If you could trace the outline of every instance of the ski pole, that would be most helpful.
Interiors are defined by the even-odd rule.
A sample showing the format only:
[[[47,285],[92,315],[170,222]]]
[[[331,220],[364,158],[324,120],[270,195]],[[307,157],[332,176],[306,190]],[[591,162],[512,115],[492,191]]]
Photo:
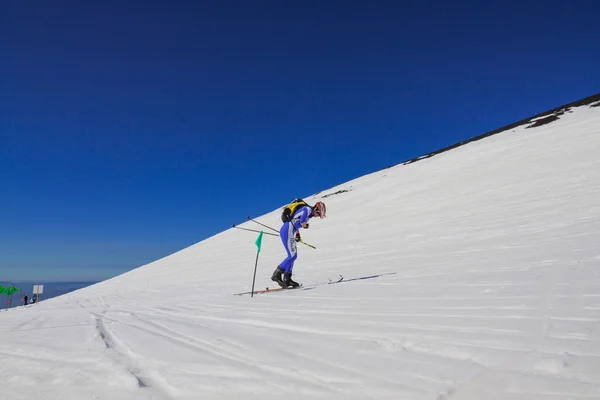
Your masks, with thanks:
[[[307,243],[306,243],[301,240],[299,242],[305,245],[314,249],[316,249],[316,247]]]
[[[247,219],[258,224],[270,229],[276,232],[279,232],[273,228],[259,222],[253,219],[249,216],[248,215]],[[316,249],[316,247],[305,242],[301,241],[298,241],[301,243],[305,245],[314,249]]]
[[[232,227],[238,229],[247,231],[252,232],[260,233],[261,231],[245,228],[243,228],[239,227],[234,224]],[[272,233],[267,233],[269,232],[263,234],[275,236],[280,236]]]
[[[249,216],[248,215],[247,219],[258,224],[270,229],[278,233],[279,233],[279,231],[271,227],[261,223],[253,219]]]

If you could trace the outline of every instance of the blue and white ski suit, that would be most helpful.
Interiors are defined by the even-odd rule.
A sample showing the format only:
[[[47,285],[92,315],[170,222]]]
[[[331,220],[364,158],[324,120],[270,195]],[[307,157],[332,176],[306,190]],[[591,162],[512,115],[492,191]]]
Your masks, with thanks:
[[[286,273],[291,273],[297,256],[297,248],[295,238],[295,234],[302,228],[301,223],[308,223],[309,218],[313,215],[313,208],[309,206],[303,206],[294,213],[292,220],[283,224],[280,230],[280,236],[287,253],[287,257],[281,262],[280,266],[284,271]]]

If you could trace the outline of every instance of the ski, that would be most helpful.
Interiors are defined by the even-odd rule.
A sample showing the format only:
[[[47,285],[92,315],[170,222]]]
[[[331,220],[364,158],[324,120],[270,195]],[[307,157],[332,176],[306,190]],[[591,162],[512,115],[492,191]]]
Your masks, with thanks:
[[[234,293],[234,295],[238,295],[239,296],[244,295],[255,294],[259,294],[273,292],[289,290],[298,289],[304,287],[301,285],[297,287],[288,287],[284,288],[280,287],[276,288],[272,288],[266,287],[265,289],[261,290],[256,290],[253,292],[251,291],[238,293]]]
[[[308,290],[313,289],[319,286],[333,284],[342,282],[344,278],[340,274],[340,278],[336,280],[330,280],[326,283],[322,283],[305,286],[301,284],[297,287],[289,287],[283,288],[279,287],[273,288],[266,287],[266,288],[262,290],[258,290],[238,293],[233,294],[239,296],[245,295],[256,294],[264,294],[274,292],[279,292],[291,290]]]

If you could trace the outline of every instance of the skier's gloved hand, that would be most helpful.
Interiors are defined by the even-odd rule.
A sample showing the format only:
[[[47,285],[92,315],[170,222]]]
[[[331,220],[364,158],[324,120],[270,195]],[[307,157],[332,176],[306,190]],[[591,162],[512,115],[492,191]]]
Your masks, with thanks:
[[[301,240],[301,236],[300,236],[299,232],[296,232],[295,237],[295,241],[298,242]]]

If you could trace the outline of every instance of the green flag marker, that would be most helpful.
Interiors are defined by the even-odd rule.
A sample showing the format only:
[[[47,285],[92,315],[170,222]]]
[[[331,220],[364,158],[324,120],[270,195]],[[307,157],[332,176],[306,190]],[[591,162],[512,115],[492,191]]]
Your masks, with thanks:
[[[258,252],[262,251],[261,250],[262,241],[263,235],[263,231],[261,231],[255,243],[258,249]]]

